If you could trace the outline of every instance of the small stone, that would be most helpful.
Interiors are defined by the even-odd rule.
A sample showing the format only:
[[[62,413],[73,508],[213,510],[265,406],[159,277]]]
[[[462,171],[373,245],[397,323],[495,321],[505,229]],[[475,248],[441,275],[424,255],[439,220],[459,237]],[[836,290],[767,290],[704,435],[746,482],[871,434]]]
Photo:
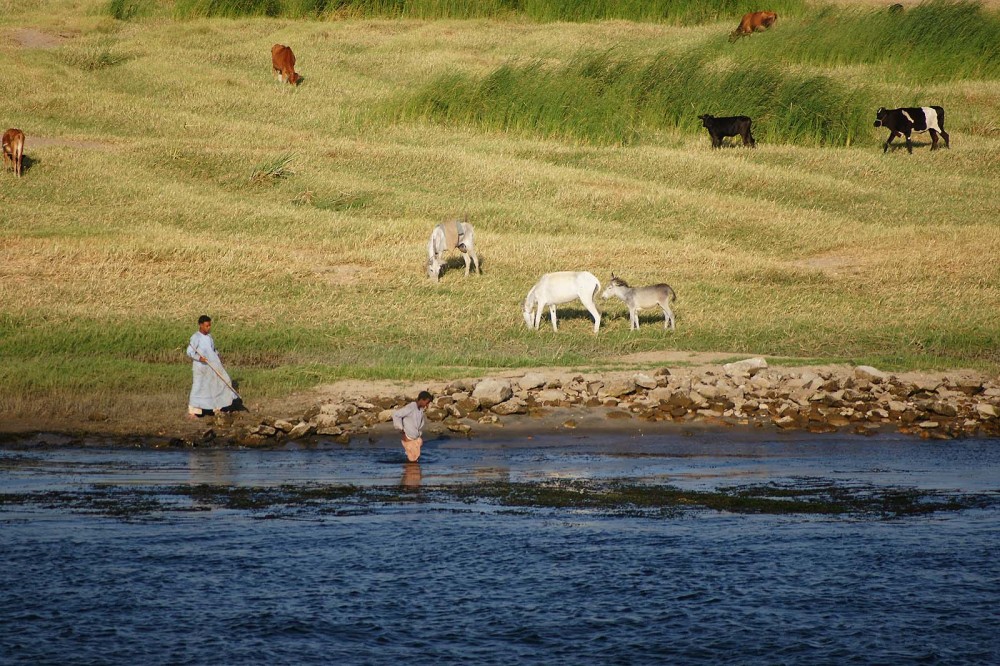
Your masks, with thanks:
[[[629,419],[633,417],[629,413],[622,411],[616,410],[614,411],[609,411],[606,415],[606,419],[617,420]]]
[[[890,400],[887,404],[888,409],[892,412],[902,413],[902,412],[906,411],[907,407],[906,403],[899,401],[894,400]]]
[[[478,419],[478,422],[482,424],[497,424],[500,420],[498,416],[494,414],[487,414]]]
[[[277,431],[273,426],[266,425],[262,424],[256,428],[255,433],[265,437],[270,437],[275,435]]]
[[[578,425],[576,421],[572,419],[569,419],[562,424],[564,428],[569,429],[573,429],[577,428]]]
[[[515,414],[527,414],[527,404],[522,400],[516,398],[494,405],[489,409],[496,414],[503,416]]]
[[[795,424],[795,419],[790,416],[783,416],[778,419],[774,421],[775,425],[784,428],[790,427]]]
[[[544,405],[551,405],[566,401],[567,397],[563,391],[558,389],[547,389],[539,392],[536,397],[536,401]]]
[[[534,372],[528,373],[516,381],[521,390],[528,390],[544,386],[547,380],[544,375]]]
[[[957,408],[952,404],[947,402],[939,401],[933,403],[930,408],[930,411],[936,414],[947,417],[955,417],[957,414]]]
[[[723,370],[727,376],[731,377],[739,375],[748,375],[752,377],[762,370],[768,367],[766,360],[760,357],[756,357],[723,365]]]
[[[657,380],[643,373],[638,373],[633,376],[633,380],[638,387],[649,389],[655,389],[657,386]]]
[[[940,424],[935,421],[927,420],[919,423],[918,426],[924,429],[931,429],[939,427]]]
[[[343,433],[343,429],[336,425],[329,425],[325,426],[317,427],[316,434],[323,436],[338,436]]]
[[[290,422],[283,419],[279,419],[274,421],[273,427],[285,433],[289,432],[293,429],[294,425]]]
[[[438,408],[430,407],[425,410],[425,416],[427,420],[434,422],[438,422],[443,420],[448,414],[443,410]]]
[[[887,374],[882,372],[871,366],[865,366],[863,365],[854,367],[854,374],[856,378],[874,383],[880,383],[888,381],[889,377]]]
[[[609,381],[599,392],[600,397],[610,397],[615,398],[633,393],[636,389],[636,383],[634,379],[630,377],[628,378],[621,378]]]
[[[981,402],[976,404],[976,411],[981,418],[986,419],[995,419],[999,416],[996,407],[991,404]]]
[[[669,368],[663,367],[655,371],[654,375],[657,377],[670,376],[671,372]]]
[[[456,432],[468,435],[472,429],[471,425],[458,423],[456,424],[449,424],[447,427],[449,431]]]
[[[298,439],[309,435],[315,430],[314,426],[308,422],[303,421],[294,426],[288,433],[289,439]]]
[[[388,422],[392,420],[392,415],[394,410],[390,409],[384,409],[377,414],[377,422],[382,423]]]

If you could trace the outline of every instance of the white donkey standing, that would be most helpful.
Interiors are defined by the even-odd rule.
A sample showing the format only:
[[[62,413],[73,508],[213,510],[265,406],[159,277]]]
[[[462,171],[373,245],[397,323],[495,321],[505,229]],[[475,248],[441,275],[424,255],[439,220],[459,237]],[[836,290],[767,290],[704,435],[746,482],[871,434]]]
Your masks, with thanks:
[[[579,299],[594,318],[594,334],[598,333],[602,317],[594,302],[594,298],[601,288],[600,282],[594,275],[588,272],[564,271],[544,274],[528,293],[523,306],[524,319],[529,328],[538,330],[545,306],[549,306],[553,330],[557,332],[556,306]]]
[[[662,308],[665,318],[664,328],[675,329],[675,319],[669,304],[671,300],[676,300],[676,294],[669,285],[662,283],[643,287],[631,288],[626,281],[612,274],[611,281],[602,294],[603,300],[613,296],[623,300],[628,307],[630,316],[630,329],[638,331],[639,325],[638,310],[658,305]]]
[[[476,273],[481,274],[478,257],[475,252],[473,227],[465,218],[461,220],[450,220],[437,225],[432,231],[427,248],[428,253],[427,270],[428,277],[438,281],[445,263],[443,257],[446,252],[455,249],[460,251],[465,264],[465,276],[468,277],[470,270],[470,256],[475,265]]]

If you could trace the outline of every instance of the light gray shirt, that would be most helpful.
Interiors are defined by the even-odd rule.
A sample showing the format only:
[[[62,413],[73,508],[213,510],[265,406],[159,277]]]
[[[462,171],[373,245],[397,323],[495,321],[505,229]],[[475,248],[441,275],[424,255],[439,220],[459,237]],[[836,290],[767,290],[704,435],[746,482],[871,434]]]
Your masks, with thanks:
[[[420,438],[422,430],[425,424],[424,412],[420,409],[415,401],[393,412],[392,416],[394,427],[398,430],[402,430],[407,439],[411,440]]]

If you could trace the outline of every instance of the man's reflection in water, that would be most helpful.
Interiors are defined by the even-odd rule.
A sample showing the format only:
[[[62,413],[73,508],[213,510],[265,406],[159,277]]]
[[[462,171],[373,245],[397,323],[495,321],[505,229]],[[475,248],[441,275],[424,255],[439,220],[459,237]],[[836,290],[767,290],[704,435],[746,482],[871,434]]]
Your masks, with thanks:
[[[421,467],[419,462],[407,462],[403,467],[403,473],[400,481],[400,485],[410,488],[416,488],[421,486],[422,474]]]

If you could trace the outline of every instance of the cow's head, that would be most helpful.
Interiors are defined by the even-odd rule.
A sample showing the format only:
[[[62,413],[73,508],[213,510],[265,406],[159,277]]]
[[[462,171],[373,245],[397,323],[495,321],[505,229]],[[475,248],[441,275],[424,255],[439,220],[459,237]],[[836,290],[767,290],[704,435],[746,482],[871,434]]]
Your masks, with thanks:
[[[288,82],[293,85],[298,85],[302,80],[301,75],[293,71],[288,78]]]
[[[876,113],[876,119],[874,123],[874,127],[880,127],[883,123],[886,116],[888,112],[884,107],[880,107]]]
[[[703,122],[703,127],[709,128],[712,120],[714,120],[714,116],[708,114],[704,114],[697,117]]]

